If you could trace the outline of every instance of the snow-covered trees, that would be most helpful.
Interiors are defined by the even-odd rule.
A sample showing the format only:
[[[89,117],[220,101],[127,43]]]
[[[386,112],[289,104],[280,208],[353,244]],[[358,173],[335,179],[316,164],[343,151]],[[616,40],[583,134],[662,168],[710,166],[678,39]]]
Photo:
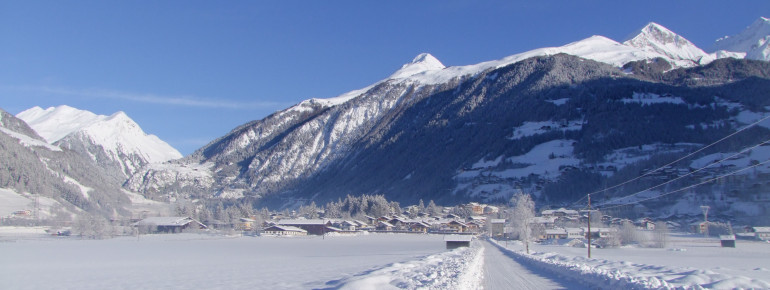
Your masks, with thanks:
[[[519,192],[512,197],[511,202],[510,200],[513,209],[509,220],[514,231],[525,245],[527,253],[529,253],[529,243],[533,241],[534,237],[531,222],[535,215],[535,203],[529,194]]]
[[[668,240],[669,230],[666,222],[662,221],[658,221],[660,222],[655,223],[655,227],[653,235],[652,247],[659,248],[665,248],[668,244]]]

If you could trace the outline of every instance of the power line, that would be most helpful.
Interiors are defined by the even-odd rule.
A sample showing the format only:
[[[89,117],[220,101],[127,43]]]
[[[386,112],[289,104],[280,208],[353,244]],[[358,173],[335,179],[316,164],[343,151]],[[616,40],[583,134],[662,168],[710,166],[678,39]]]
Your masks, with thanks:
[[[696,170],[657,185],[648,188],[637,192],[627,196],[621,197],[621,198],[628,198],[636,195],[653,189],[676,181],[683,178],[687,177],[703,170],[713,165],[721,163],[732,158],[740,155],[746,152],[763,145],[770,143],[770,139],[769,139],[752,147],[745,149],[740,152],[734,154],[722,159],[712,163],[706,165]]]
[[[623,204],[614,205],[610,206],[602,207],[602,209],[610,209],[628,205],[635,204],[655,199],[672,194],[690,189],[704,184],[709,183],[728,176],[733,175],[746,170],[765,164],[770,162],[770,158],[768,160],[748,167],[725,174],[720,176],[709,179],[699,183],[695,184],[673,191],[658,195],[658,196],[648,198],[634,201]],[[618,200],[629,197],[631,196],[625,196],[627,197],[618,198]]]
[[[605,187],[604,189],[591,192],[587,194],[577,201],[568,206],[571,207],[578,203],[584,199],[589,195],[602,193],[607,191],[627,184],[635,181],[652,174],[662,169],[670,166],[692,156],[725,140],[732,137],[737,134],[746,130],[766,120],[770,119],[770,115],[765,117],[738,130],[716,141],[709,144],[674,161],[650,171],[644,174],[621,183],[614,185],[610,187]]]

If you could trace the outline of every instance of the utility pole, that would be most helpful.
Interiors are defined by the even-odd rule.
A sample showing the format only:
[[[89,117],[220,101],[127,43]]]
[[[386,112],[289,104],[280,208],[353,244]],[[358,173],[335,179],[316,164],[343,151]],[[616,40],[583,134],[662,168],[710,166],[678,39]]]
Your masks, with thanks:
[[[588,243],[587,249],[588,253],[588,258],[591,258],[591,197],[590,192],[587,197],[588,203],[588,225],[587,230],[588,228],[588,233],[587,237]]]
[[[706,205],[702,206],[701,206],[704,216],[704,227],[703,229],[704,237],[708,237],[709,230],[708,219],[708,212],[710,208],[710,206],[704,206]]]

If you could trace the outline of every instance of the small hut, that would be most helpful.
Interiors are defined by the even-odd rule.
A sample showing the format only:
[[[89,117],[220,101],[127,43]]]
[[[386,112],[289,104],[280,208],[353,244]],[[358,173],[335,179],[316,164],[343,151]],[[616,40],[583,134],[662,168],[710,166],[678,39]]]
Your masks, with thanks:
[[[720,235],[721,247],[728,247],[735,248],[736,246],[735,239],[736,241],[735,235]]]
[[[472,235],[448,235],[444,237],[444,241],[446,242],[446,248],[449,249],[453,249],[461,247],[470,247],[470,242],[472,241],[473,237]]]

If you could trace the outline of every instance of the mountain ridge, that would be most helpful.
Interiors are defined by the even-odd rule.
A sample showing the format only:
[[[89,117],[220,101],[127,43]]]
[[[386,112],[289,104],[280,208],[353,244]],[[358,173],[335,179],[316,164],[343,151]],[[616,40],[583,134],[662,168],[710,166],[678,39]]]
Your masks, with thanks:
[[[120,111],[108,116],[95,114],[91,112],[64,105],[45,109],[34,107],[19,113],[18,117],[26,122],[46,139],[51,144],[75,150],[103,164],[112,163],[127,177],[131,176],[137,169],[147,164],[162,162],[183,157],[178,151],[154,135],[147,134],[125,113]]]

